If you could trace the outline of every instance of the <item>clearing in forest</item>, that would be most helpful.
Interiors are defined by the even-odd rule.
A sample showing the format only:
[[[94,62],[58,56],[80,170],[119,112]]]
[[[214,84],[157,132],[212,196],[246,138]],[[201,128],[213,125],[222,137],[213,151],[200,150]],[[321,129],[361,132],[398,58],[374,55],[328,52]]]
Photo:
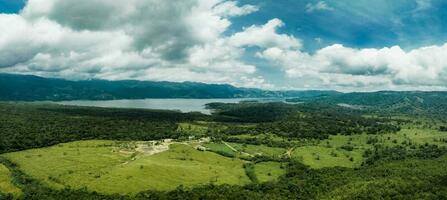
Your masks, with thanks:
[[[15,197],[19,197],[22,193],[20,189],[15,186],[12,182],[12,180],[11,173],[7,167],[1,164],[0,165],[0,200],[1,198],[1,194],[10,194],[14,196]]]
[[[85,187],[89,190],[107,194],[117,193],[124,194],[134,194],[147,190],[171,190],[181,185],[188,187],[211,183],[218,184],[227,184],[242,185],[251,183],[243,168],[244,161],[237,159],[232,159],[210,152],[199,151],[186,144],[174,143],[169,145],[169,149],[165,149],[155,154],[151,152],[149,143],[138,142],[93,141],[81,141],[62,144],[51,147],[4,154],[6,158],[19,165],[21,170],[54,188],[60,189],[68,187],[79,189]]]

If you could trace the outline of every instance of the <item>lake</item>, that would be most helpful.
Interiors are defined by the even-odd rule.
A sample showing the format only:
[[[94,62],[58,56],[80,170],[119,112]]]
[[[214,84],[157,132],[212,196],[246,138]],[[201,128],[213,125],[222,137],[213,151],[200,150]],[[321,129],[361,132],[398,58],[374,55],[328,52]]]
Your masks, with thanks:
[[[212,112],[204,107],[206,104],[215,102],[228,103],[237,103],[243,101],[251,101],[268,102],[283,101],[283,99],[261,98],[233,98],[231,99],[149,99],[127,100],[99,100],[101,101],[84,100],[68,101],[54,102],[54,103],[63,105],[84,106],[102,107],[113,108],[131,108],[148,109],[171,110],[175,110],[183,112],[200,112],[205,114],[209,114]]]

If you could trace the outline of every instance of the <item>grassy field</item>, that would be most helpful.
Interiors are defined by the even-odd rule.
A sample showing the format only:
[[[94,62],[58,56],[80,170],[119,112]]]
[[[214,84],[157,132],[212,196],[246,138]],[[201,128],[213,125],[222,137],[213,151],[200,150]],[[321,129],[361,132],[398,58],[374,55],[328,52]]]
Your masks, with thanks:
[[[191,136],[202,136],[206,134],[208,132],[209,128],[207,125],[208,124],[192,123],[179,123],[178,126],[178,130],[181,131],[188,133]]]
[[[59,189],[70,187],[78,189],[85,188],[91,191],[107,194],[117,193],[124,194],[134,194],[147,190],[160,190],[165,191],[174,189],[180,185],[190,187],[212,183],[219,184],[245,185],[251,182],[242,166],[248,162],[240,159],[260,155],[275,158],[287,156],[288,150],[292,159],[296,159],[313,168],[340,167],[355,168],[360,166],[364,160],[362,156],[365,150],[373,148],[374,144],[389,146],[403,145],[409,148],[414,145],[435,144],[442,146],[446,146],[447,133],[432,129],[408,128],[394,134],[372,135],[365,134],[348,136],[340,135],[332,136],[328,139],[302,146],[303,142],[292,149],[236,143],[201,143],[197,141],[192,141],[184,143],[160,142],[155,144],[148,142],[125,142],[94,140],[66,143],[46,148],[35,149],[1,155],[15,163],[27,174],[41,181],[52,188]],[[254,173],[259,182],[274,181],[286,171],[280,162],[262,162],[254,164]],[[0,191],[4,193],[11,193],[15,195],[20,195],[20,190],[11,184],[9,172],[5,167],[0,165]],[[183,123],[183,128],[195,132],[206,131],[201,127]],[[201,144],[212,151],[198,151],[192,147]],[[160,148],[156,152],[148,147],[154,144]],[[363,187],[362,183],[357,183],[359,187]],[[222,155],[214,153],[220,151]]]
[[[260,155],[272,157],[279,157],[285,154],[286,153],[286,149],[282,148],[269,147],[264,145],[253,145],[247,144],[231,143],[227,143],[231,146],[240,152],[244,152],[249,154],[252,155]]]
[[[223,143],[208,143],[204,146],[215,152],[222,152],[226,155],[237,156],[254,156],[259,155],[278,158],[282,156],[286,153],[286,149],[282,148],[269,147],[264,145],[252,145],[248,144],[232,143],[226,143],[229,145],[227,145]],[[228,147],[231,146],[232,148]]]
[[[214,152],[217,152],[221,154],[226,155],[233,157],[236,157],[238,154],[239,153],[233,150],[229,147],[226,145],[222,143],[208,143],[203,145],[205,146],[205,147]]]
[[[107,194],[114,193],[122,193],[135,194],[141,191],[152,189],[157,190],[170,190],[182,185],[187,187],[210,183],[243,185],[250,182],[243,169],[243,161],[236,159],[232,159],[210,152],[201,152],[187,145],[179,144],[171,144],[169,150],[153,155],[146,155],[132,151],[133,142],[123,149],[126,144],[110,141],[83,141],[63,144],[47,148],[29,150],[20,152],[5,154],[6,158],[19,165],[21,170],[54,188],[63,188],[68,186],[72,188],[81,188],[85,187],[89,190]]]
[[[304,139],[300,139],[302,140],[288,138],[269,133],[264,133],[262,134],[255,135],[245,134],[234,135],[227,137],[230,139],[251,140],[255,140],[262,141],[266,143],[274,144],[276,143],[285,144],[290,147],[297,146],[304,146],[313,145],[319,142],[317,141],[319,140]]]
[[[377,135],[369,135],[365,134],[348,136],[344,135],[334,135],[325,140],[310,142],[306,144],[301,141],[290,141],[288,142],[297,144],[291,153],[291,157],[300,161],[312,168],[339,167],[344,167],[353,168],[360,167],[363,161],[363,155],[366,149],[373,149],[375,144],[379,144],[390,147],[399,145],[408,147],[429,144],[435,144],[439,146],[447,146],[447,133],[432,129],[422,128],[409,128],[400,130],[398,133],[393,133]],[[204,146],[216,152],[222,152],[226,155],[237,156],[243,156],[247,154],[251,156],[258,155],[262,155],[274,158],[284,156],[288,149],[284,148],[270,147],[263,145],[255,145],[236,143],[226,143],[235,149],[235,151],[223,143],[209,143]],[[257,136],[247,135],[238,135],[232,137],[245,138],[251,138]],[[263,134],[257,137],[265,137]]]
[[[20,189],[15,186],[12,182],[12,179],[10,171],[4,165],[0,164],[0,193],[6,194],[11,194],[15,197],[19,197],[22,193]],[[1,198],[1,194],[0,195],[0,200]]]
[[[281,165],[286,165],[278,162],[260,162],[262,163],[257,163],[255,166],[255,173],[257,178],[260,183],[265,182],[272,181],[276,180],[279,176],[284,175],[286,171],[284,167]]]
[[[381,144],[390,147],[400,145],[409,147],[413,145],[435,144],[439,146],[447,146],[447,143],[442,140],[447,138],[447,133],[431,129],[403,129],[399,132],[394,134],[370,135],[365,134],[348,136],[341,135],[333,136],[326,140],[322,140],[318,145],[299,147],[292,152],[292,157],[299,160],[313,168],[335,167],[336,166],[353,168],[354,167],[359,167],[363,160],[362,156],[365,150],[373,148],[374,143]],[[346,147],[352,147],[352,150],[346,150]]]
[[[362,134],[364,135],[343,136],[331,136],[330,139],[322,141],[320,145],[328,144],[334,147],[339,147],[349,144],[353,146],[358,149],[372,148],[372,144],[368,144],[368,139],[377,139],[379,143],[388,146],[402,145],[403,144],[408,143],[416,145],[424,145],[425,143],[432,144],[436,144],[440,146],[446,146],[447,144],[440,139],[447,139],[447,133],[431,129],[402,129],[401,131],[395,134],[371,135]]]
[[[362,155],[360,152],[356,151],[337,150],[336,148],[329,148],[321,146],[308,146],[304,147],[300,147],[296,149],[292,152],[292,158],[297,159],[307,165],[313,168],[335,167],[335,166],[352,168],[359,166],[362,162]]]

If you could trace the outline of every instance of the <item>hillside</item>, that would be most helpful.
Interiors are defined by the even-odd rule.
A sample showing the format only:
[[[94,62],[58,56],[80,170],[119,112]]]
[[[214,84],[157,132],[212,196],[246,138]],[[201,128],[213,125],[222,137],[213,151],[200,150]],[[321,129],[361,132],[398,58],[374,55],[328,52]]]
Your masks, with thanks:
[[[332,91],[269,91],[257,89],[240,88],[229,85],[209,84],[190,82],[177,83],[173,82],[138,81],[132,80],[115,81],[99,80],[91,80],[73,81],[61,79],[45,78],[36,76],[26,75],[0,74],[0,100],[7,101],[25,101],[48,100],[101,100],[124,99],[166,98],[239,98],[272,97],[310,97],[324,95],[336,94],[338,92]]]
[[[427,115],[431,114],[440,115],[445,115],[447,112],[447,92],[432,92],[410,91],[406,92],[392,91],[379,91],[381,92],[361,93],[349,93],[318,97],[302,98],[290,99],[287,101],[294,102],[315,102],[331,104],[336,104],[345,107],[361,110],[366,110],[378,112],[395,113],[399,113],[415,115]]]

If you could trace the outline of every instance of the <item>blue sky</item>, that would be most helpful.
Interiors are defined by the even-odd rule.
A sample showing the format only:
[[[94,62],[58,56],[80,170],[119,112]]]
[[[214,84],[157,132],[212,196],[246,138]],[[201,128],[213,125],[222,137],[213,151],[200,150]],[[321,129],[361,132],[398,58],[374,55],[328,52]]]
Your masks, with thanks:
[[[0,29],[9,30],[0,35],[10,39],[0,46],[0,72],[17,73],[28,73],[46,76],[74,79],[87,79],[91,78],[184,81],[193,81],[215,83],[230,83],[238,86],[274,89],[333,89],[351,91],[390,90],[445,90],[447,86],[447,65],[444,59],[447,55],[447,1],[439,0],[355,0],[203,0],[186,0],[179,3],[160,0],[119,0],[113,1],[89,0],[0,0]],[[25,32],[35,33],[34,38],[19,33]],[[124,12],[128,8],[134,13]]]
[[[419,1],[405,0],[376,0],[372,1],[368,0],[328,0],[324,1],[332,10],[317,10],[310,12],[306,12],[306,5],[310,3],[315,4],[320,1],[300,0],[243,0],[239,2],[252,4],[261,6],[258,12],[237,19],[233,21],[234,25],[233,28],[236,29],[253,24],[261,24],[272,18],[278,18],[284,21],[286,26],[280,30],[285,33],[292,34],[304,40],[305,48],[310,51],[335,43],[340,43],[350,47],[361,48],[380,48],[387,46],[399,45],[405,49],[410,49],[425,46],[445,43],[447,39],[447,1],[439,0],[423,0]],[[315,38],[321,38],[323,42],[317,42]]]
[[[441,0],[423,0],[419,1],[405,0],[377,0],[373,1],[367,0],[329,0],[323,1],[334,10],[306,12],[306,5],[320,2],[313,0],[239,0],[241,4],[259,5],[260,10],[252,14],[234,19],[231,32],[253,24],[262,24],[273,18],[278,18],[284,21],[287,25],[279,31],[289,34],[295,35],[304,40],[306,50],[311,52],[322,47],[335,43],[341,43],[351,47],[362,48],[368,47],[379,48],[386,46],[399,45],[405,49],[409,49],[431,45],[442,44],[447,41],[447,1]],[[0,0],[0,13],[18,13],[25,4],[25,0]],[[322,41],[316,41],[318,37]]]
[[[306,5],[310,4],[314,5],[321,1],[309,0],[240,0],[241,3],[258,5],[260,9],[257,13],[234,19],[231,31],[237,31],[252,24],[262,24],[272,18],[278,18],[284,21],[286,26],[280,29],[281,33],[291,34],[303,40],[305,51],[312,53],[321,48],[334,44],[341,44],[354,48],[378,48],[389,47],[397,45],[406,50],[410,50],[419,47],[444,44],[447,40],[447,1],[439,0],[423,0],[419,1],[405,0],[377,0],[373,1],[367,0],[328,0],[324,1],[328,8],[327,10],[306,11]],[[260,65],[265,76],[279,76],[268,67],[262,67],[262,63]],[[288,80],[272,78],[277,84]]]
[[[3,13],[16,13],[23,8],[24,4],[25,4],[23,0],[0,0],[0,12]]]

